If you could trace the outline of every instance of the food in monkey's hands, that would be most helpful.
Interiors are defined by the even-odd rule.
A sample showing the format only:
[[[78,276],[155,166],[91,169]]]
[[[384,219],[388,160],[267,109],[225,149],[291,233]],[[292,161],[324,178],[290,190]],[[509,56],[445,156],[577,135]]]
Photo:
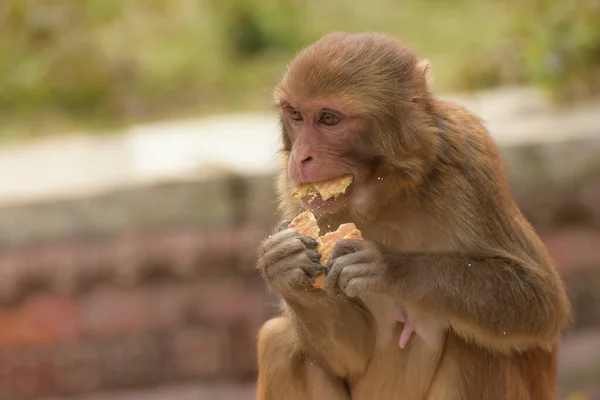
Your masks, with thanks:
[[[289,228],[293,228],[297,231],[302,235],[308,236],[318,241],[319,241],[320,232],[320,228],[318,227],[316,219],[313,213],[309,210],[301,213],[293,219],[291,223],[289,224]]]
[[[359,240],[363,239],[361,231],[357,229],[356,225],[353,223],[345,223],[340,225],[336,231],[328,233],[318,238],[320,244],[317,249],[321,254],[321,264],[326,265],[334,249],[336,241],[342,239],[352,239]]]
[[[317,250],[321,255],[320,263],[325,266],[332,253],[336,241],[340,239],[362,239],[362,235],[354,223],[347,223],[340,225],[336,231],[320,236],[320,230],[314,215],[309,209],[298,215],[288,226],[295,229],[299,232],[298,233],[314,238],[318,243]],[[313,286],[322,289],[324,286],[325,273],[315,279]]]
[[[343,175],[345,176],[307,184],[301,185],[292,193],[292,197],[295,201],[309,196],[312,198],[309,202],[319,194],[324,202],[325,201],[331,198],[335,198],[344,193],[353,181],[353,176],[349,175]]]
[[[317,224],[317,221],[312,211],[308,210],[301,213],[289,224],[289,228],[295,228],[300,234],[308,236],[314,239],[318,242],[317,250],[321,255],[320,264],[326,265],[333,251],[336,241],[342,239],[350,239],[363,240],[361,232],[354,223],[345,223],[340,225],[337,230],[320,236],[320,229]],[[409,319],[404,310],[397,309],[395,319],[404,324],[399,341],[399,346],[404,349],[416,328],[413,321]],[[325,273],[315,277],[314,287],[320,289],[324,288]]]

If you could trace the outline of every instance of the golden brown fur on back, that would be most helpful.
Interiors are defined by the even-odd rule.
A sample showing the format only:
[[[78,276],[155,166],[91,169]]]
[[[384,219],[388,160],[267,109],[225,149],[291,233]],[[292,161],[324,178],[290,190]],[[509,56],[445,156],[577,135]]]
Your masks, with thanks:
[[[523,216],[510,195],[499,152],[480,120],[462,107],[435,99],[427,87],[427,66],[402,41],[382,35],[334,33],[299,53],[274,93],[282,118],[282,169],[278,181],[281,214],[289,221],[307,205],[290,199],[295,185],[349,173],[356,178],[346,199],[315,209],[323,233],[344,222],[354,222],[363,233],[364,241],[342,240],[337,244],[327,268],[326,290],[313,289],[311,282],[324,268],[314,261],[316,244],[282,225],[279,231],[260,245],[258,266],[270,287],[284,299],[282,316],[265,324],[259,335],[259,399],[371,399],[527,400],[556,398],[556,350],[562,330],[570,318],[570,306],[562,283],[540,239]],[[392,316],[397,307],[406,311],[428,335],[414,336],[404,350],[397,345],[402,325]]]

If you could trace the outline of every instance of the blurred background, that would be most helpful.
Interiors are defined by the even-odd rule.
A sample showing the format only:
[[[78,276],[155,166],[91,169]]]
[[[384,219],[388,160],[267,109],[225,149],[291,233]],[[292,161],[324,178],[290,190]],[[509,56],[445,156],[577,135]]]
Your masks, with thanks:
[[[359,0],[354,2],[302,0],[3,0],[0,11],[0,399],[247,400],[254,398],[256,330],[277,311],[277,297],[267,292],[254,267],[256,247],[278,222],[273,176],[276,169],[277,125],[271,105],[271,91],[290,59],[303,46],[332,30],[386,32],[402,37],[433,64],[434,89],[440,96],[460,102],[482,117],[501,148],[514,196],[548,247],[567,285],[574,308],[574,324],[565,335],[559,362],[560,399],[600,399],[600,0]]]

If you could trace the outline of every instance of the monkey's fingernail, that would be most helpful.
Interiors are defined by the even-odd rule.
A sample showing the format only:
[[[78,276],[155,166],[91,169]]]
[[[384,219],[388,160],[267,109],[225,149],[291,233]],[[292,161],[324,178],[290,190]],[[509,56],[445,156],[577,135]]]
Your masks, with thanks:
[[[321,255],[318,251],[314,250],[307,250],[306,252],[309,257],[312,260],[310,261],[316,262],[317,262],[317,264],[321,257]]]
[[[318,246],[318,242],[314,239],[308,236],[301,236],[300,239],[305,245],[306,247],[310,249],[314,249]]]
[[[332,257],[331,256],[325,265],[325,268],[328,273],[331,269],[335,261],[336,260]]]
[[[320,275],[327,272],[325,272],[325,267],[322,265],[317,261],[318,262],[313,262],[314,267],[317,272],[318,272],[317,275]]]
[[[280,231],[284,230],[288,228],[291,221],[287,220],[283,220],[285,221],[282,221],[279,227],[279,231]]]

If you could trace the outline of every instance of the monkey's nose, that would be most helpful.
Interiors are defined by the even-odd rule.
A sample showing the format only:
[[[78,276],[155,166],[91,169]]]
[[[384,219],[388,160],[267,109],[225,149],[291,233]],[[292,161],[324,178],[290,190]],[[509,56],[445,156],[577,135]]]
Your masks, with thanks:
[[[302,164],[305,164],[313,160],[313,157],[311,156],[310,156],[306,157],[306,158],[302,160]]]

